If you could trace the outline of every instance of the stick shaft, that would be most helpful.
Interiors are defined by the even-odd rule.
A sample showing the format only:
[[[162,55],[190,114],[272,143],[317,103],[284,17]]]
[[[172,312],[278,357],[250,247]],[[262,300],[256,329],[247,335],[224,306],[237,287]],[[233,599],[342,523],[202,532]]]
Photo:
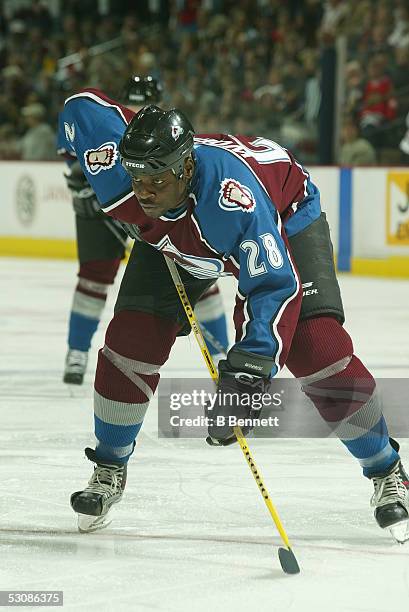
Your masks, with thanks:
[[[216,385],[218,381],[218,372],[211,355],[208,349],[198,322],[195,315],[179,273],[173,260],[165,256],[165,259],[183,307],[201,351],[210,374]]]
[[[291,546],[287,535],[277,511],[269,496],[269,494],[265,486],[260,472],[252,456],[246,440],[241,432],[240,427],[234,427],[234,432],[244,456],[249,466],[258,487],[263,497],[265,503],[281,537],[287,548],[291,548]]]
[[[205,341],[211,343],[218,352],[223,355],[226,355],[227,353],[226,347],[224,347],[202,322],[198,322],[200,327]]]
[[[166,262],[187,317],[191,325],[192,329],[212,378],[217,385],[218,380],[218,372],[215,366],[211,355],[208,349],[202,333],[179,273],[173,260],[165,256]],[[263,482],[261,474],[256,465],[244,436],[240,427],[236,426],[233,430],[245,458],[248,464],[266,505],[281,537],[287,548],[291,549],[290,543],[277,511],[274,506],[270,498],[266,487]]]

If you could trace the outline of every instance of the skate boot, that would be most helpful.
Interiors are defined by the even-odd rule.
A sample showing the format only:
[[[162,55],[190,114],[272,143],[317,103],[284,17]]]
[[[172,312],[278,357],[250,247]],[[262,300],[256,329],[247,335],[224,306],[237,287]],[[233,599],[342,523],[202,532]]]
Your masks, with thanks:
[[[395,540],[401,543],[405,542],[409,537],[409,479],[404,469],[400,460],[392,465],[387,472],[372,476],[374,487],[374,493],[371,500],[371,506],[375,508],[374,515],[379,526],[384,529],[388,528]]]
[[[88,358],[88,352],[73,349],[69,349],[66,356],[64,374],[63,378],[63,382],[70,384],[82,385],[84,376],[86,370]]]
[[[85,453],[88,459],[92,461],[96,464],[93,474],[86,488],[82,491],[74,492],[71,496],[70,502],[73,509],[78,515],[78,528],[80,532],[90,532],[107,527],[113,519],[108,517],[108,513],[113,505],[121,500],[126,482],[127,468],[126,464],[104,463],[97,463],[95,452],[92,448],[86,448]]]

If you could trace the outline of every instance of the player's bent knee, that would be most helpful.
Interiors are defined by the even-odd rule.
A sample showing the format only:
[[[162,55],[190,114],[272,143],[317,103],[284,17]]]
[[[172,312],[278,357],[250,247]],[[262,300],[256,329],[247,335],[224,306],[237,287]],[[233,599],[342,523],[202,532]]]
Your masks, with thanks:
[[[161,367],[167,360],[178,330],[178,326],[170,321],[155,316],[150,314],[137,311],[120,311],[114,316],[107,329],[104,347],[99,351],[97,368],[95,380],[95,391],[100,395],[118,402],[139,403],[149,401],[153,394],[159,381],[159,372]]]
[[[167,360],[179,328],[177,324],[167,319],[148,313],[130,310],[123,310],[116,313],[109,325],[106,333],[105,344],[114,351],[129,358],[136,359],[149,363],[164,364]]]
[[[308,319],[299,322],[294,335],[286,365],[295,377],[299,378],[311,375],[337,364],[348,364],[352,357],[354,349],[352,341],[349,335],[339,322],[334,317],[316,317]],[[337,369],[337,365],[333,369]]]

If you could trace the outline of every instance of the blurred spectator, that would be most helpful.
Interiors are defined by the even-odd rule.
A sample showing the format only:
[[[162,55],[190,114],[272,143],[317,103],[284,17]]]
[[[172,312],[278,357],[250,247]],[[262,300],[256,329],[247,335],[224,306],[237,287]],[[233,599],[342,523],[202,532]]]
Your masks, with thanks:
[[[336,34],[340,32],[342,28],[345,24],[349,9],[347,2],[344,0],[326,0],[324,7],[324,12],[321,24],[321,36],[326,39],[329,38],[335,38]]]
[[[306,77],[303,98],[303,118],[308,129],[315,129],[318,116],[321,98],[320,82],[317,61],[317,57],[315,52],[311,50],[307,50],[303,53],[302,57],[304,73]]]
[[[198,129],[213,128],[216,116],[220,127],[227,132],[243,129],[247,133],[264,133],[294,148],[305,161],[313,162],[317,141],[317,123],[321,93],[319,58],[321,45],[332,45],[339,34],[347,36],[348,58],[346,69],[344,111],[361,120],[364,132],[378,148],[388,136],[390,149],[398,150],[404,116],[399,117],[396,130],[392,121],[398,110],[392,86],[396,89],[396,98],[405,113],[409,102],[409,5],[407,0],[294,0],[287,3],[276,0],[152,0],[96,2],[92,0],[64,0],[53,5],[61,10],[58,17],[47,8],[49,3],[39,0],[4,3],[0,2],[0,157],[9,158],[17,149],[3,141],[12,134],[18,139],[24,135],[27,126],[20,108],[40,104],[46,108],[42,121],[43,130],[48,123],[53,131],[63,99],[85,86],[100,88],[115,99],[121,85],[131,73],[151,74],[163,80],[165,88],[164,107],[179,106],[187,112]]]
[[[363,135],[375,146],[382,146],[382,136],[378,128],[382,127],[386,123],[396,116],[396,100],[393,93],[393,85],[391,79],[386,73],[384,67],[384,60],[379,54],[370,60],[368,67],[368,80],[363,91],[362,102],[360,113],[360,124]]]
[[[362,100],[364,83],[363,82],[364,77],[361,65],[357,60],[352,60],[347,64],[345,74],[345,97],[346,95],[345,104],[345,111],[350,114],[357,114]]]
[[[380,53],[386,53],[390,50],[390,46],[388,42],[388,38],[389,30],[388,25],[384,23],[378,23],[373,26],[371,34],[369,41],[369,46],[368,51],[370,56]]]
[[[399,90],[405,87],[409,89],[409,46],[407,47],[397,47],[394,51],[393,60],[393,65],[391,71],[391,76],[395,89]]]
[[[396,7],[394,14],[394,27],[388,39],[389,45],[396,48],[404,48],[409,46],[409,6],[402,2]]]
[[[339,164],[345,166],[349,166],[372,165],[376,163],[376,152],[372,145],[365,139],[361,137],[360,138],[358,124],[351,118],[346,118],[344,121],[341,132],[341,141],[342,145],[340,150],[339,159]]]
[[[34,103],[22,108],[22,114],[29,128],[22,138],[20,142],[21,159],[26,160],[49,160],[56,159],[55,144],[55,132],[44,120],[46,110],[44,106],[38,103]]]

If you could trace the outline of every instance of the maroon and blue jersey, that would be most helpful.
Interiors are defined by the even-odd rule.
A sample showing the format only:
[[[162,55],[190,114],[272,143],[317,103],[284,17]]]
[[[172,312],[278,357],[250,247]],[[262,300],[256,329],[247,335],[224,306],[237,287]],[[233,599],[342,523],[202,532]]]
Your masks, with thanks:
[[[239,280],[234,317],[236,332],[236,348],[272,358],[275,364],[271,375],[276,374],[285,361],[298,318],[301,299],[300,281],[288,246],[287,237],[297,234],[320,216],[320,193],[311,182],[308,174],[287,150],[269,139],[219,134],[195,136],[194,154],[195,168],[189,196],[183,205],[154,220],[146,216],[133,193],[130,178],[120,163],[118,148],[119,142],[133,113],[96,90],[86,90],[67,99],[60,120],[58,143],[59,150],[77,158],[104,211],[125,224],[130,235],[169,255],[196,278],[209,279],[231,274]]]

